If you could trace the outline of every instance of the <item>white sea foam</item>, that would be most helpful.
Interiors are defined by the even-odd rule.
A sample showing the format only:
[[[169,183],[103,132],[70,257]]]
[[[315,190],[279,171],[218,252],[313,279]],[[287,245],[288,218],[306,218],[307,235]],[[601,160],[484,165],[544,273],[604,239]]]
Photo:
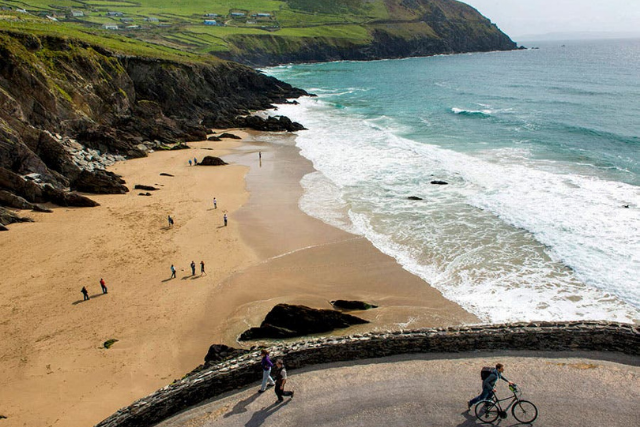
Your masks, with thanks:
[[[363,235],[384,252],[395,257],[407,270],[423,278],[441,291],[445,296],[487,320],[496,322],[541,319],[605,319],[637,322],[640,303],[640,220],[639,191],[637,187],[564,171],[552,162],[533,161],[526,149],[492,150],[473,156],[400,138],[390,119],[369,120],[340,113],[319,98],[303,99],[300,106],[283,105],[278,112],[305,124],[311,130],[300,134],[297,141],[303,155],[311,160],[318,172],[305,176],[302,184],[306,192],[299,205],[308,213],[334,225]],[[433,186],[429,182],[434,179],[446,179],[450,186]],[[425,197],[424,203],[405,200],[410,194]],[[631,203],[631,209],[622,208]]]

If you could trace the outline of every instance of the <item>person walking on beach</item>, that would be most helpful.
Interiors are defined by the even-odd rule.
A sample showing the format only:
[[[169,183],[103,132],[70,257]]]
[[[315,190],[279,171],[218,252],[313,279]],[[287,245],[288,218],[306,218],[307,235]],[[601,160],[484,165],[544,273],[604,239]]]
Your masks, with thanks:
[[[192,160],[190,159],[188,160],[189,166],[192,166]]]
[[[499,378],[506,382],[510,385],[514,384],[501,375],[504,371],[504,365],[500,363],[497,363],[495,369],[491,372],[487,378],[483,380],[482,387],[482,393],[473,399],[468,402],[468,410],[470,410],[472,406],[479,402],[483,400],[490,399],[496,391],[496,383]]]
[[[259,159],[260,161],[262,157],[261,152],[260,150],[259,152]]]
[[[226,212],[223,217],[224,223],[225,228],[227,225],[228,220]]]
[[[105,282],[103,278],[100,279],[100,284],[103,294],[107,294],[108,292]]]
[[[171,277],[169,278],[176,278],[176,270],[173,264],[171,266]]]
[[[168,221],[169,227],[172,227],[174,225],[174,221],[172,217],[169,214],[168,216]]]
[[[194,165],[198,165],[198,162],[196,157],[195,156],[193,160],[194,164]]]
[[[81,290],[81,292],[83,295],[83,301],[86,301],[90,299],[89,294],[88,296],[88,291],[84,285]]]
[[[285,391],[284,387],[287,381],[287,373],[283,363],[283,359],[277,359],[275,366],[275,385],[274,389],[278,399],[277,402],[283,402],[283,396],[288,396],[292,398],[295,392],[291,391]]]
[[[263,372],[262,383],[260,388],[259,393],[262,393],[266,391],[267,386],[274,386],[275,383],[271,376],[271,371],[274,366],[269,357],[269,351],[264,348],[261,352],[262,357],[261,361],[261,365]]]
[[[217,201],[215,197],[214,196],[213,201],[214,209],[217,209]]]
[[[201,276],[203,275],[206,275],[205,269],[205,265],[204,261],[202,261],[200,262]]]
[[[191,264],[190,265],[192,272],[192,276],[195,276],[196,265],[194,261],[192,260]]]

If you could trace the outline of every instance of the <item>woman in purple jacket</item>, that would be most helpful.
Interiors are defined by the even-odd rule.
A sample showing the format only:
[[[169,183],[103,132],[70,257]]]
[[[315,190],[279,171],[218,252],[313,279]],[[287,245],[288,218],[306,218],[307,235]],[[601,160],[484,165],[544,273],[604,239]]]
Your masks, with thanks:
[[[274,365],[269,357],[269,351],[265,349],[261,350],[262,357],[261,364],[263,372],[262,384],[259,393],[263,393],[266,390],[267,386],[274,386],[275,384],[274,380],[270,377],[271,370]]]

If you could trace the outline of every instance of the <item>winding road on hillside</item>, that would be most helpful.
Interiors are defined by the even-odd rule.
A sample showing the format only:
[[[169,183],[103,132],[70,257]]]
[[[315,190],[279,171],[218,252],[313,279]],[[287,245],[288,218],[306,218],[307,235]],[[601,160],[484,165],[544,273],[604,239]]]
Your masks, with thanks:
[[[482,425],[466,407],[466,402],[481,391],[480,368],[500,362],[505,363],[505,377],[521,386],[522,398],[535,402],[540,414],[533,425],[537,427],[634,427],[640,425],[640,361],[637,357],[595,352],[517,352],[406,355],[352,362],[321,365],[289,372],[287,388],[295,391],[295,397],[275,405],[276,398],[271,388],[263,394],[257,393],[260,384],[225,395],[184,412],[158,425],[162,427],[190,427],[273,426],[286,427],[347,426],[351,427],[398,426],[470,427]],[[508,418],[493,424],[505,427],[520,425],[509,412]],[[506,397],[509,392],[504,382],[498,388],[498,396]]]

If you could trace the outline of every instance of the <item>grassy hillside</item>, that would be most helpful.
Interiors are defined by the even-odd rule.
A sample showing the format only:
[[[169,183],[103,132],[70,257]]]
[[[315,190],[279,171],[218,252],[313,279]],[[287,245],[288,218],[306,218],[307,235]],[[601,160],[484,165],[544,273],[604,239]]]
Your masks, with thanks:
[[[372,43],[377,35],[388,32],[396,41],[418,39],[444,40],[436,53],[470,50],[447,41],[441,31],[469,31],[474,37],[498,39],[502,33],[486,19],[469,6],[454,0],[168,0],[0,0],[0,27],[61,34],[98,40],[117,50],[134,53],[189,58],[184,52],[195,54],[211,53],[221,57],[241,60],[259,56],[275,56],[270,62],[281,62],[281,55],[294,57],[309,46],[346,52],[364,48]],[[283,51],[283,46],[289,46],[290,51]]]

